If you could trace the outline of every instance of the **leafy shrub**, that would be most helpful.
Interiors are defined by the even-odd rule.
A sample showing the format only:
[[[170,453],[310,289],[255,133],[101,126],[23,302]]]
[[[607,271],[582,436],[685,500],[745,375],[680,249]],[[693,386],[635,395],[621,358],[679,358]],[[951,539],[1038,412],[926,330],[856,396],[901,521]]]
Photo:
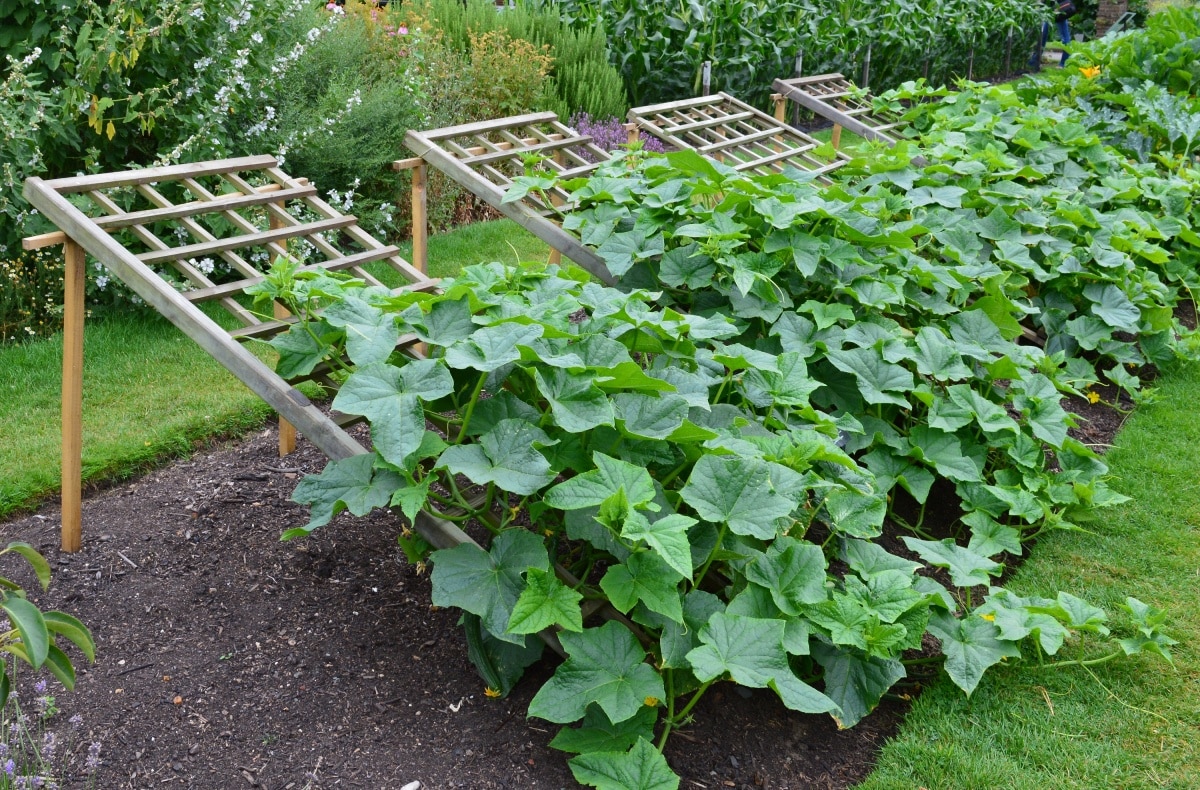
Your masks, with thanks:
[[[305,4],[297,0],[202,0],[172,4],[149,0],[86,0],[76,3],[44,3],[32,11],[27,4],[0,4],[0,28],[8,44],[6,62],[0,70],[0,212],[0,257],[33,276],[18,285],[29,293],[6,293],[0,302],[6,311],[0,318],[6,337],[54,329],[53,313],[39,307],[47,297],[44,259],[19,253],[20,237],[53,229],[20,197],[24,179],[33,175],[51,179],[76,173],[209,158],[239,152],[236,132],[276,67],[276,47],[303,49],[306,39],[284,41],[283,33]]]
[[[313,41],[297,59],[281,66],[272,92],[261,97],[256,124],[243,132],[246,152],[274,152],[292,175],[307,177],[342,210],[353,209],[366,229],[383,236],[400,236],[393,217],[405,215],[394,206],[402,196],[402,181],[389,165],[403,155],[404,133],[425,122],[421,32],[410,30],[388,13],[364,3],[349,3],[347,14],[331,16],[322,11],[315,20],[330,19],[328,30]],[[314,26],[313,16],[299,19],[293,37]]]
[[[418,12],[430,19],[442,34],[444,44],[459,52],[468,52],[472,47],[472,37],[492,31],[503,31],[511,37],[545,47],[551,59],[548,88],[539,105],[527,107],[522,110],[553,109],[564,119],[573,113],[582,111],[598,117],[623,115],[627,107],[621,76],[608,62],[606,37],[600,25],[580,26],[574,30],[560,19],[556,8],[509,8],[498,14],[493,3],[483,0],[426,0],[416,5]]]

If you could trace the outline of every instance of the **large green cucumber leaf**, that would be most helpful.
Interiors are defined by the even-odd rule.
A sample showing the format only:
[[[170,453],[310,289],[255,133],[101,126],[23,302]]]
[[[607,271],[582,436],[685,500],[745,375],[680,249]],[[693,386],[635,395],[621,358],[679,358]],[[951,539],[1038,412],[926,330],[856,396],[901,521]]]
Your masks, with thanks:
[[[683,577],[690,577],[693,569],[692,549],[687,531],[698,522],[694,519],[680,514],[670,513],[653,521],[640,511],[630,511],[622,527],[621,536],[625,539],[644,543],[656,552],[664,562]]]
[[[703,518],[716,523],[726,522],[735,534],[752,536],[766,540],[774,538],[780,529],[780,520],[792,513],[795,504],[773,490],[767,464],[761,461],[730,456],[704,455],[694,466],[690,476],[679,496]]]
[[[880,536],[887,508],[886,497],[872,493],[865,494],[842,486],[830,491],[825,500],[825,507],[829,515],[832,528],[839,533],[856,538],[868,539]]]
[[[558,723],[568,723],[582,718],[588,706],[594,703],[600,706],[611,723],[619,723],[630,719],[643,707],[655,707],[666,697],[662,678],[645,660],[646,655],[631,632],[622,625],[610,621],[597,628],[589,628],[580,633],[563,633],[560,638],[568,657],[530,702],[529,715]]]
[[[617,418],[621,420],[624,432],[632,436],[653,439],[666,439],[682,426],[689,413],[689,404],[685,398],[677,394],[664,392],[656,395],[640,393],[618,393],[613,398]]]
[[[766,552],[747,565],[744,572],[747,580],[768,590],[777,606],[786,615],[797,616],[803,613],[806,606],[824,601],[828,595],[826,588],[826,563],[823,551],[815,544],[783,536],[775,540]]]
[[[783,645],[785,625],[782,620],[753,618],[718,612],[700,632],[701,645],[688,653],[687,658],[700,682],[708,682],[728,674],[739,685],[755,688],[772,688],[788,708],[807,713],[829,713],[837,710],[836,703],[795,676],[789,665]]]
[[[613,426],[615,417],[612,403],[608,396],[595,384],[593,375],[586,373],[573,373],[561,369],[549,368],[544,370],[534,369],[534,377],[540,391],[549,403],[556,423],[565,430],[572,433],[580,433],[602,425]]]
[[[637,743],[627,752],[588,752],[571,759],[568,763],[576,780],[582,784],[605,790],[678,790],[680,779],[671,770],[664,756],[644,737],[639,737]]]
[[[447,347],[445,353],[445,361],[448,366],[455,369],[469,368],[485,372],[492,372],[505,365],[519,361],[522,357],[518,346],[526,346],[544,334],[542,325],[523,325],[512,321],[476,329],[470,336]]]
[[[582,612],[580,606],[584,596],[560,581],[552,571],[545,571],[538,568],[530,568],[526,574],[526,586],[515,603],[507,629],[512,634],[531,634],[556,625],[568,631],[582,631]]]
[[[526,585],[522,577],[530,569],[549,571],[549,561],[546,549],[540,537],[520,528],[505,531],[495,537],[489,550],[485,551],[475,544],[469,543],[433,552],[432,597],[434,605],[443,607],[454,606],[481,617],[485,629],[497,638],[517,644],[524,644],[524,634],[508,634],[508,627],[518,600]]]
[[[441,455],[437,463],[453,474],[462,474],[476,484],[483,485],[493,482],[503,490],[521,495],[531,495],[555,479],[555,475],[551,470],[549,461],[537,450],[536,445],[544,446],[551,443],[545,433],[536,427],[520,420],[508,419],[501,421],[478,439],[478,444],[450,446]]]
[[[949,571],[952,583],[956,586],[965,588],[989,584],[991,576],[999,576],[1003,570],[1003,566],[988,557],[958,545],[951,539],[944,539],[940,541],[931,541],[904,536],[902,539],[908,548],[928,563],[935,566],[945,568]]]
[[[683,577],[655,552],[640,551],[632,554],[624,563],[610,566],[600,582],[600,586],[614,606],[623,613],[628,613],[639,601],[652,611],[659,613],[676,623],[684,623],[678,583]]]
[[[389,313],[355,296],[346,296],[344,300],[333,304],[321,315],[331,325],[345,330],[347,355],[356,366],[385,362],[394,350],[401,334],[401,330],[394,313]]]
[[[366,365],[353,372],[339,390],[331,407],[344,413],[365,416],[370,423],[373,444],[383,459],[398,467],[407,468],[409,457],[420,448],[426,429],[422,400],[433,400],[451,393],[455,387],[450,372],[440,360],[417,360],[399,368],[381,363]]]
[[[1013,643],[1001,639],[999,628],[993,623],[976,614],[970,614],[960,620],[949,613],[938,611],[930,619],[928,629],[941,643],[945,659],[944,668],[953,681],[969,696],[976,688],[980,679],[987,669],[1005,659],[1019,657],[1020,653]]]
[[[897,659],[864,655],[858,651],[834,647],[815,641],[812,648],[812,656],[825,669],[823,677],[825,692],[840,708],[840,714],[833,714],[841,730],[852,727],[875,708],[886,692],[906,674],[903,664]]]
[[[310,521],[302,527],[286,530],[282,537],[286,539],[303,536],[328,523],[340,512],[347,509],[356,516],[366,515],[374,509],[388,505],[393,492],[405,486],[404,478],[392,471],[373,467],[378,457],[373,453],[364,453],[337,461],[331,461],[319,475],[307,475],[293,491],[292,501],[310,506]]]
[[[654,707],[642,706],[634,716],[618,724],[612,723],[597,704],[590,705],[579,728],[564,728],[549,742],[551,747],[570,753],[623,752],[628,750],[641,738],[652,739],[654,725],[657,719],[658,710]]]
[[[646,469],[598,452],[594,452],[593,457],[596,468],[572,478],[548,490],[544,497],[546,504],[562,510],[574,510],[601,505],[619,491],[623,490],[627,501],[631,507],[640,508],[653,500],[656,494],[654,484]]]

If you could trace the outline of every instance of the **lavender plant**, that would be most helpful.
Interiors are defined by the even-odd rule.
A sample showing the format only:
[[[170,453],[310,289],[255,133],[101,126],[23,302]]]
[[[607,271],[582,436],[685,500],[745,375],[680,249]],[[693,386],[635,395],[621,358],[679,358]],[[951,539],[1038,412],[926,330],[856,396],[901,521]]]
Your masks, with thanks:
[[[0,790],[21,790],[36,788],[56,790],[70,778],[83,780],[91,788],[101,764],[101,741],[92,741],[82,750],[83,718],[77,713],[64,722],[57,721],[61,713],[46,680],[42,679],[32,685],[33,698],[30,705],[23,705],[15,691],[0,709]]]
[[[623,122],[617,117],[595,118],[584,111],[571,116],[568,124],[582,134],[591,136],[597,147],[610,152],[619,150],[629,143],[629,135]],[[638,132],[642,150],[647,153],[665,153],[664,144],[658,139]],[[590,155],[585,150],[582,155],[590,159]]]

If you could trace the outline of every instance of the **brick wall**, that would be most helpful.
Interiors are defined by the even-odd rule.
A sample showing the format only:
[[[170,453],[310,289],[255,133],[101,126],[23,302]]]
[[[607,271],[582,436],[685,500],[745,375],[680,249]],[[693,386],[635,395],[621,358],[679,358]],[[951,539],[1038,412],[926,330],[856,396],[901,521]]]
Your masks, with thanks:
[[[1109,28],[1119,17],[1123,13],[1128,9],[1128,0],[1099,0],[1095,27],[1097,35],[1103,35]]]

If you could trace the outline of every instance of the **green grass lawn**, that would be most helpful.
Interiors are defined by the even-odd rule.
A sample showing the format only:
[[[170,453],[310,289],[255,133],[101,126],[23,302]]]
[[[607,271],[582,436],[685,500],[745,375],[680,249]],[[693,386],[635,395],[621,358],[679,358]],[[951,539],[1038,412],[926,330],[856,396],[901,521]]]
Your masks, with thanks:
[[[1129,594],[1170,612],[1168,632],[1181,643],[1174,648],[1175,667],[1149,655],[1121,659],[1090,669],[1075,667],[1041,670],[1027,665],[989,671],[970,701],[948,681],[938,683],[917,700],[898,737],[885,747],[878,766],[860,790],[932,788],[1029,790],[1051,788],[1200,788],[1200,495],[1200,415],[1194,394],[1200,389],[1200,364],[1167,373],[1159,383],[1162,400],[1137,412],[1121,432],[1108,456],[1117,489],[1134,498],[1089,525],[1090,534],[1055,534],[1040,542],[1007,586],[1018,593],[1052,596],[1059,590],[1067,590],[1111,611]]]
[[[156,314],[140,311],[88,323],[85,330],[83,467],[85,481],[95,482],[128,476],[164,458],[186,454],[198,441],[215,436],[243,432],[262,424],[271,413],[263,403],[182,333]],[[0,348],[0,503],[0,517],[31,506],[60,490],[60,399],[62,340],[60,336]],[[495,260],[510,262],[547,259],[548,247],[513,223],[504,220],[467,226],[429,239],[430,273],[436,277],[450,276],[465,264]]]

